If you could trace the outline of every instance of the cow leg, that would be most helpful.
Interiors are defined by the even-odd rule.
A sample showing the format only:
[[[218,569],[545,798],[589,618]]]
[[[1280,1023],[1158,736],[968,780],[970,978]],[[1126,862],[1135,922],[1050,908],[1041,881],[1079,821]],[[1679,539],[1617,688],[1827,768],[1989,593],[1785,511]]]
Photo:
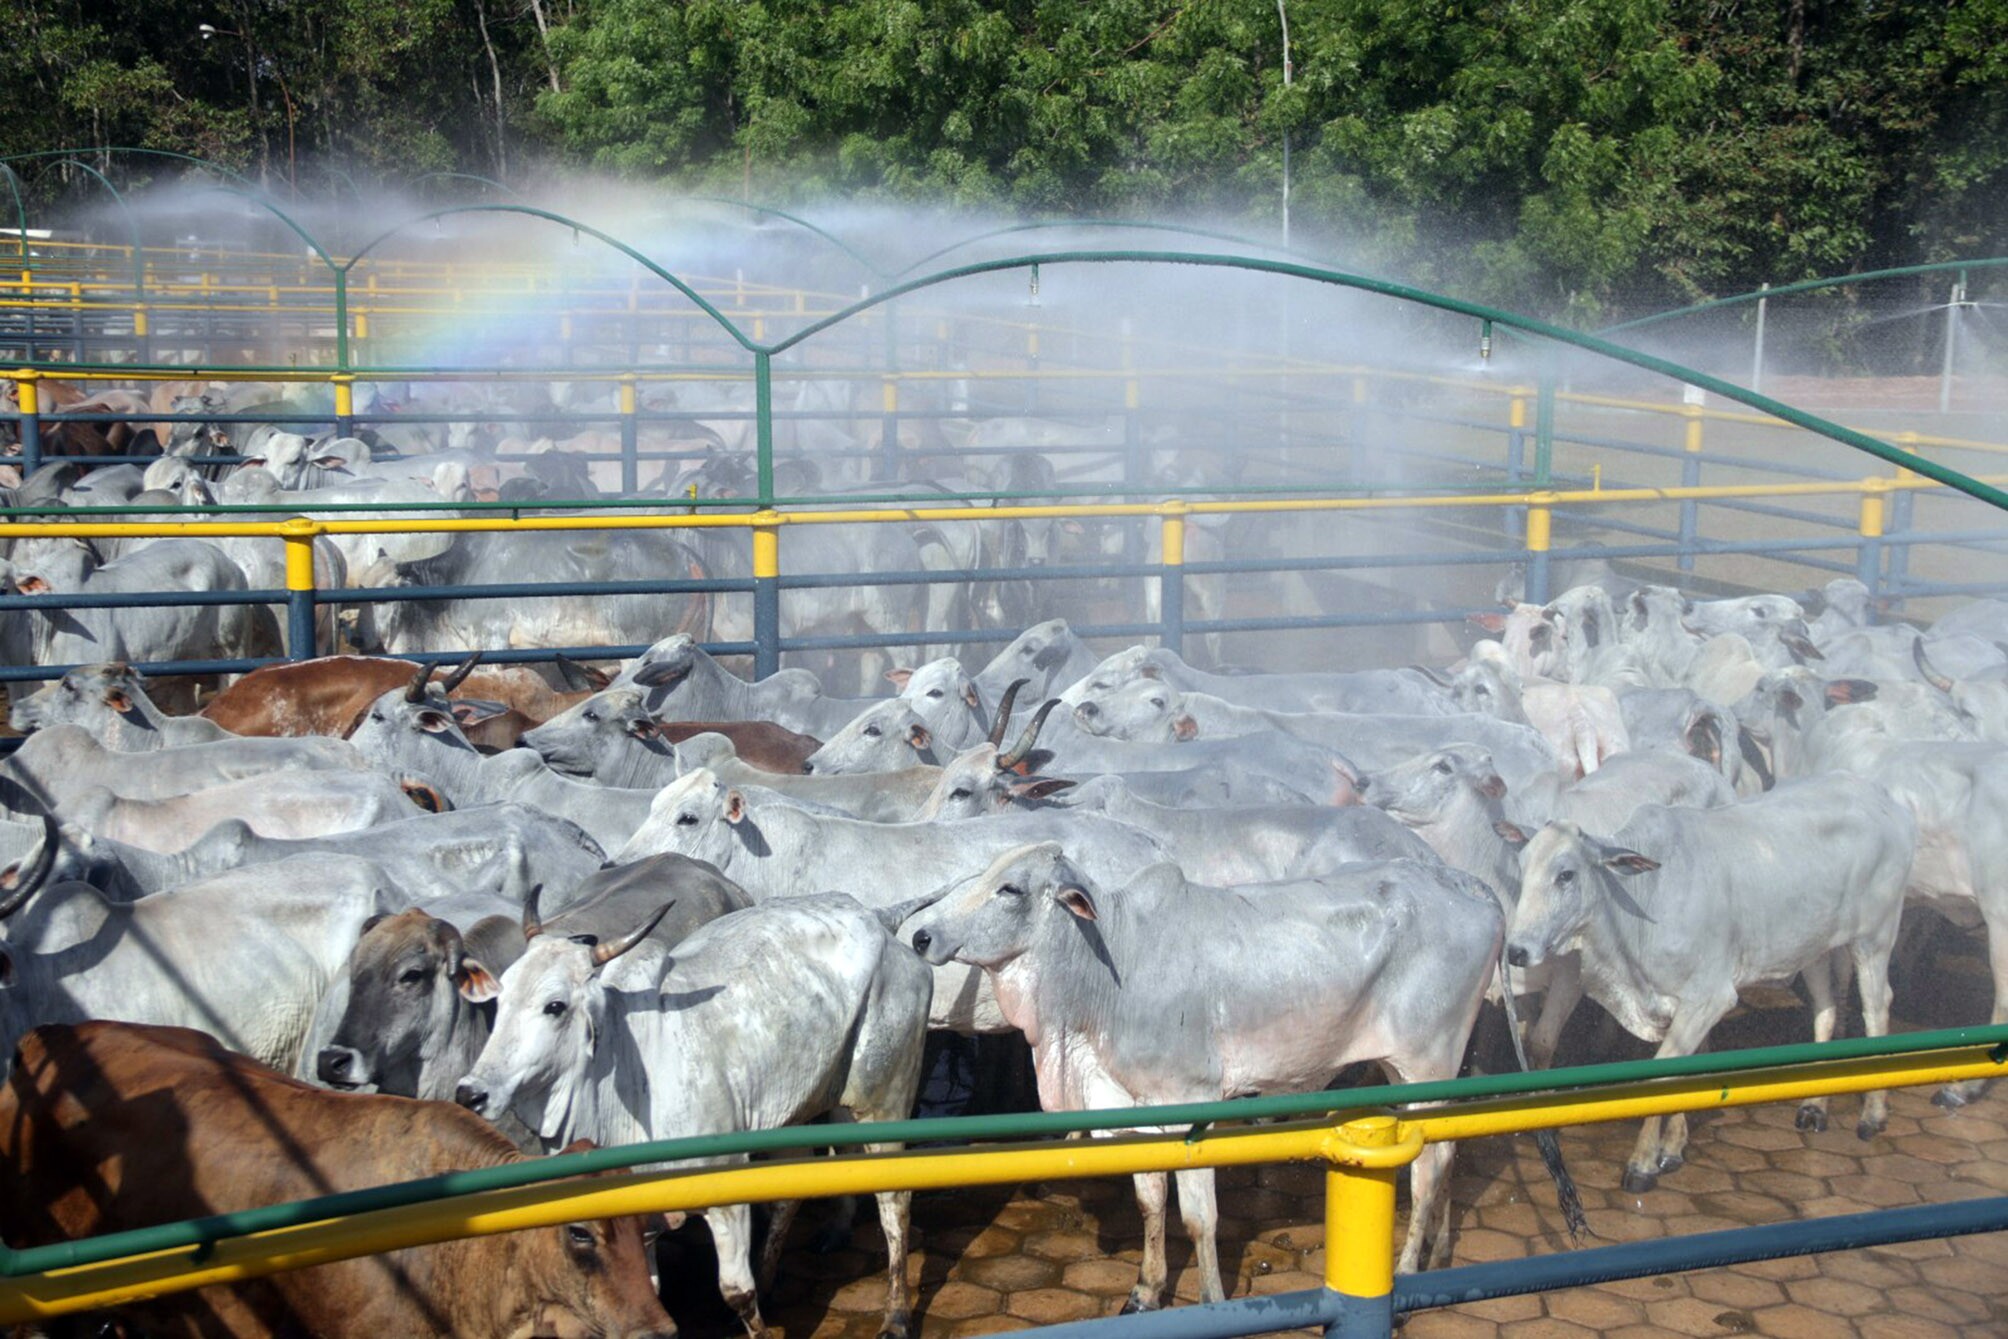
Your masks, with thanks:
[[[773,1203],[769,1210],[766,1229],[755,1273],[756,1288],[771,1289],[778,1269],[779,1260],[785,1248],[788,1236],[802,1203],[798,1198]]]
[[[1990,1022],[1997,1026],[2008,1021],[2008,915],[1986,914],[1986,927],[1994,1000]],[[1934,1095],[1934,1104],[1949,1109],[1956,1109],[1977,1098],[1985,1086],[1983,1080],[1969,1080],[1947,1085]],[[1863,972],[1864,1014],[1867,1010],[1868,972]]]
[[[1804,969],[1802,976],[1810,996],[1813,1010],[1813,1039],[1816,1044],[1832,1041],[1838,1012],[1833,977],[1832,960],[1833,954],[1822,955]],[[1795,1123],[1798,1129],[1824,1132],[1828,1127],[1827,1098],[1823,1095],[1805,1100],[1800,1105]]]
[[[1858,942],[1850,950],[1861,995],[1865,1035],[1872,1037],[1882,1037],[1888,1034],[1892,994],[1889,978],[1889,946],[1868,946]],[[1857,1127],[1858,1138],[1869,1140],[1881,1134],[1886,1126],[1888,1115],[1887,1090],[1877,1090],[1866,1094]],[[2002,1015],[1997,984],[1996,1019]]]
[[[1123,1309],[1124,1314],[1153,1310],[1161,1304],[1167,1277],[1165,1213],[1169,1179],[1165,1173],[1143,1173],[1132,1177],[1143,1220],[1144,1232],[1143,1257],[1139,1279]]]
[[[718,1206],[705,1212],[705,1217],[713,1238],[718,1260],[718,1279],[721,1295],[739,1317],[749,1336],[759,1339],[767,1333],[760,1314],[755,1279],[751,1262],[752,1228],[750,1205]]]
[[[1527,1037],[1530,1063],[1537,1068],[1547,1068],[1552,1065],[1562,1031],[1583,996],[1580,954],[1570,953],[1552,960],[1539,1014]]]
[[[1715,999],[1696,1004],[1687,1004],[1677,1009],[1669,1025],[1655,1058],[1682,1058],[1699,1050],[1711,1029],[1735,1002],[1734,988],[1727,991],[1727,1000]],[[1652,1189],[1662,1171],[1672,1169],[1665,1161],[1665,1122],[1656,1117],[1648,1117],[1644,1123],[1621,1183],[1627,1193],[1640,1194]],[[1685,1138],[1685,1119],[1678,1126],[1683,1147]]]
[[[1220,1270],[1217,1238],[1218,1216],[1215,1175],[1212,1168],[1196,1168],[1176,1172],[1177,1192],[1182,1222],[1194,1246],[1201,1272],[1201,1300],[1208,1303],[1226,1300]]]
[[[906,1339],[912,1328],[913,1294],[907,1272],[910,1235],[911,1192],[890,1192],[877,1195],[879,1218],[887,1246],[888,1262],[888,1291],[879,1339]],[[870,1152],[898,1151],[902,1146],[895,1144],[867,1145]]]

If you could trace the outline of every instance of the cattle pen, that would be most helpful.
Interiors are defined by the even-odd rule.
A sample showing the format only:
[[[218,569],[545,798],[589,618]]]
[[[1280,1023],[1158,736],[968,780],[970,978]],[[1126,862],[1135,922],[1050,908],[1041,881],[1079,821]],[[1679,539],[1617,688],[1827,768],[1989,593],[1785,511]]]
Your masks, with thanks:
[[[1465,621],[1511,597],[1542,603],[1590,567],[1727,594],[1855,578],[1887,616],[1926,617],[1955,598],[2008,591],[2008,466],[1979,409],[1930,419],[1909,401],[1809,412],[1789,391],[1813,382],[1726,371],[1748,347],[1690,365],[1620,330],[1592,336],[1231,239],[1109,224],[1127,245],[1020,249],[1025,229],[970,239],[893,273],[806,224],[817,258],[767,282],[702,252],[682,269],[581,220],[521,204],[428,210],[375,237],[311,227],[253,192],[215,186],[240,230],[227,244],[72,242],[1,238],[0,359],[22,469],[152,463],[106,444],[111,429],[202,427],[218,440],[180,453],[198,470],[242,460],[253,435],[372,439],[382,459],[416,458],[401,432],[510,467],[565,457],[545,492],[510,497],[473,471],[455,498],[429,502],[234,501],[62,508],[31,499],[0,510],[5,539],[243,538],[267,546],[282,582],[230,591],[0,594],[0,619],[46,610],[229,604],[273,608],[280,640],[257,655],[143,662],[147,675],[214,675],[346,650],[341,639],[397,608],[652,598],[714,655],[744,657],[756,679],[796,664],[870,665],[1008,643],[1033,611],[1063,610],[1081,636],[1111,646],[1144,639],[1223,663],[1362,665],[1442,656]],[[1323,1228],[1257,1296],[1130,1316],[1014,1315],[1112,1339],[1201,1339],[1307,1329],[1386,1336],[1399,1316],[1600,1284],[2008,1229],[2003,1179],[1981,1174],[1910,1200],[1742,1227],[1697,1209],[1691,1229],[1572,1249],[1546,1216],[1527,1235],[1564,1247],[1395,1276],[1396,1178],[1427,1144],[1997,1076],[2008,1055],[2008,1026],[1924,1030],[1864,1039],[1190,1106],[821,1127],[623,1147],[0,1255],[0,1321],[21,1323],[398,1247],[611,1214],[900,1189],[1011,1186],[1197,1167],[1310,1169]],[[325,549],[365,537],[576,535],[580,571],[465,582],[410,563],[392,580],[328,579]],[[424,662],[609,662],[642,654],[654,638],[567,639],[557,618],[536,639],[405,641],[395,654]],[[1037,528],[1002,548],[914,545],[911,566],[857,568],[829,558],[871,530],[941,536],[977,519]],[[689,541],[669,572],[593,572],[613,536]],[[187,406],[72,410],[53,396],[115,386],[195,396]],[[1179,309],[1218,299],[1194,275],[1247,285],[1215,318],[1234,338],[1212,345]],[[817,617],[819,594],[863,587],[893,593],[869,616]],[[1979,260],[1901,274],[1982,283],[2008,261]],[[1354,336],[1363,313],[1378,314],[1420,357]],[[59,678],[71,663],[0,664],[5,685]],[[497,241],[527,227],[558,246],[514,252]],[[1716,1317],[1696,1334],[1793,1331]],[[959,593],[952,624],[923,612],[937,588]],[[1137,274],[1171,277],[1150,297],[1123,297]],[[1939,408],[1955,407],[1950,336]],[[669,1166],[757,1154],[753,1166]],[[2008,1129],[1974,1143],[1995,1161]],[[1052,471],[1004,472],[1035,453]]]

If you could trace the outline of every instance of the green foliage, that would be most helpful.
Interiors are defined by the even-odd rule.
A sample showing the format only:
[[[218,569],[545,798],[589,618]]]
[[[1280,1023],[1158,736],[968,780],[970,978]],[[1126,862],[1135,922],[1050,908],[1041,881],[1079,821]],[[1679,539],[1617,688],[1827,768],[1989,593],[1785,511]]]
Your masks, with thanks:
[[[2008,250],[2008,0],[1287,0],[1294,71],[1286,88],[1276,0],[319,0],[19,0],[0,15],[0,115],[9,151],[82,143],[130,143],[207,155],[278,181],[317,156],[404,180],[430,170],[512,176],[529,160],[785,204],[830,196],[891,198],[1041,216],[1134,215],[1198,218],[1275,236],[1287,145],[1295,244],[1473,297],[1591,324],[1723,293],[1830,272]]]

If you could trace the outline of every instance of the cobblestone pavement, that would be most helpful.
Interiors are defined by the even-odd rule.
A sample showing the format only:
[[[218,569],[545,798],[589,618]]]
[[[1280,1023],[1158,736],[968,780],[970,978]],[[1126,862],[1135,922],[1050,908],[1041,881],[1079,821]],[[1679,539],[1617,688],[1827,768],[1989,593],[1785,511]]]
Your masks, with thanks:
[[[1562,1144],[1588,1210],[1593,1245],[2008,1192],[2008,1083],[1958,1112],[1942,1111],[1923,1090],[1894,1093],[1887,1134],[1867,1144],[1853,1134],[1858,1098],[1835,1098],[1829,1132],[1799,1132],[1791,1106],[1735,1110],[1696,1118],[1687,1163],[1642,1197],[1623,1193],[1617,1182],[1637,1129],[1630,1123],[1568,1130]],[[1547,1339],[1755,1334],[1788,1339],[1935,1339],[2008,1333],[2008,1233],[1758,1264],[1459,1307],[1413,1316],[1401,1333],[1408,1339]],[[1073,1182],[926,1194],[914,1199],[915,1250],[907,1266],[918,1287],[920,1339],[946,1339],[1116,1313],[1137,1278],[1141,1226],[1128,1181]],[[1269,1167],[1220,1173],[1221,1261],[1233,1297],[1317,1286],[1324,1265],[1321,1173],[1310,1167]],[[1477,1141],[1460,1148],[1453,1185],[1456,1264],[1514,1258],[1569,1248],[1533,1140]],[[808,1211],[767,1305],[767,1317],[786,1339],[873,1339],[883,1298],[883,1260],[876,1218],[866,1206],[848,1248],[821,1256],[806,1249],[815,1213]],[[705,1284],[710,1266],[704,1230],[694,1224],[680,1236],[666,1278],[683,1278],[669,1300],[682,1328],[696,1339],[737,1330]],[[1805,1010],[1779,991],[1717,1030],[1718,1046],[1747,1046],[1801,1039],[1808,1022]],[[1977,945],[1964,944],[1940,961],[1940,973],[1961,987],[1911,1026],[1938,1026],[1986,1014]],[[1173,1214],[1170,1254],[1178,1300],[1197,1299],[1197,1270]],[[1612,1046],[1579,1018],[1571,1034],[1576,1048]]]

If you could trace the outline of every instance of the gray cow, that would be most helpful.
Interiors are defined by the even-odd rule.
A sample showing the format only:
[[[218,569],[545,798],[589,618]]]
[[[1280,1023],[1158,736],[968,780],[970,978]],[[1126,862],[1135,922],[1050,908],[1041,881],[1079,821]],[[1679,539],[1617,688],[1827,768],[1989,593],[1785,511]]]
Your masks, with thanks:
[[[1157,842],[1146,833],[1095,814],[1021,813],[972,822],[873,823],[803,810],[756,787],[728,788],[706,769],[696,769],[661,791],[648,820],[615,860],[628,860],[659,852],[676,852],[710,862],[760,901],[791,897],[807,889],[844,888],[872,905],[882,907],[925,894],[981,868],[998,852],[1026,842],[1068,835],[1086,866],[1112,879],[1167,857]],[[994,1003],[968,968],[951,968],[937,974],[932,1026],[968,1033],[1006,1030]]]
[[[494,1033],[455,1094],[461,1104],[487,1114],[514,1113],[554,1148],[582,1135],[607,1145],[800,1124],[830,1111],[872,1122],[909,1117],[918,1089],[931,979],[926,967],[892,937],[880,917],[844,895],[826,894],[763,904],[712,920],[670,951],[643,941],[648,921],[623,937],[590,945],[524,927],[533,936],[523,956],[503,975]],[[718,1252],[720,1288],[752,1336],[764,1334],[751,1262],[751,1214],[743,1204],[705,1211]],[[907,1339],[913,1295],[906,1274],[910,1194],[896,1191],[877,1196],[890,1267],[881,1335]],[[768,1229],[771,1252],[787,1234],[784,1215]]]
[[[1889,1017],[1888,968],[1918,829],[1910,814],[1879,786],[1851,775],[1833,773],[1713,810],[1643,806],[1610,838],[1588,835],[1576,823],[1553,822],[1533,837],[1522,858],[1523,882],[1508,938],[1507,959],[1515,967],[1535,967],[1571,949],[1580,950],[1584,988],[1637,1037],[1659,1044],[1660,1059],[1694,1054],[1747,985],[1804,978],[1814,1003],[1813,1040],[1831,1040],[1837,1019],[1837,987],[1850,963],[1859,982],[1867,1035],[1886,1035]],[[1688,1122],[1647,1118],[1622,1180],[1625,1190],[1640,1194],[1682,1161]],[[1886,1124],[1886,1094],[1868,1095],[1856,1132],[1869,1140]],[[1825,1098],[1801,1104],[1800,1128],[1825,1129]]]
[[[14,699],[10,719],[14,728],[26,732],[61,724],[72,724],[85,729],[107,748],[123,752],[138,752],[231,739],[230,732],[201,716],[177,717],[162,712],[145,692],[140,675],[123,661],[80,666],[30,695]]]
[[[1316,879],[1235,889],[1193,886],[1170,864],[1155,865],[1120,881],[1095,881],[1053,841],[1004,850],[983,873],[905,923],[915,948],[930,964],[970,963],[992,979],[1009,1018],[1034,1044],[1041,1105],[1048,1110],[1107,1109],[1319,1090],[1353,1060],[1378,1060],[1401,1082],[1454,1077],[1498,954],[1505,923],[1495,900],[1476,882],[1431,860],[1354,865]],[[1427,1146],[1411,1171],[1413,1209],[1398,1268],[1409,1273],[1422,1265],[1426,1243],[1447,1252],[1449,1144]],[[1222,1301],[1213,1171],[1177,1172],[1181,1215],[1198,1251],[1203,1301]],[[1135,1178],[1145,1222],[1145,1260],[1128,1309],[1157,1307],[1166,1283],[1163,1174]]]
[[[0,774],[51,806],[63,804],[93,787],[103,787],[124,798],[150,800],[167,799],[274,773],[367,773],[370,766],[354,747],[342,740],[312,736],[278,738],[230,736],[217,741],[135,753],[112,750],[81,726],[64,724],[37,729],[0,768]]]
[[[562,938],[586,935],[610,941],[632,929],[665,901],[674,902],[669,914],[655,922],[650,937],[671,948],[702,924],[751,904],[745,893],[706,864],[675,856],[661,856],[596,872],[568,890],[562,910],[540,915],[538,888],[533,887],[514,915],[482,918],[463,933],[449,921],[420,908],[366,925],[347,966],[345,992],[330,991],[321,1013],[340,995],[339,1015],[314,1057],[315,1077],[331,1087],[450,1101],[460,1078],[472,1068],[491,1034],[494,1010],[481,1008],[500,992],[495,979],[520,957],[528,938],[544,932]]]

